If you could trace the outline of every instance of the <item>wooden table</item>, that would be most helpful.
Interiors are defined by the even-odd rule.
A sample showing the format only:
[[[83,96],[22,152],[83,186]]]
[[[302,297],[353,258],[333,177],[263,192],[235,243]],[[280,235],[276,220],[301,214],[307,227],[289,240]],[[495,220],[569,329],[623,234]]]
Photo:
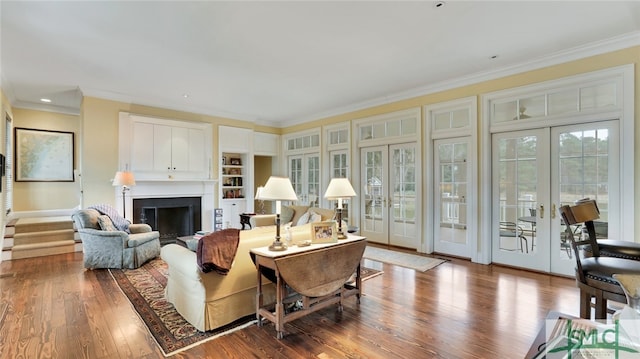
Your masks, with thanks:
[[[242,230],[246,229],[245,228],[245,225],[248,225],[250,230],[252,227],[250,222],[250,218],[256,214],[254,213],[243,213],[239,215],[240,217],[240,223],[242,226]]]
[[[360,265],[366,244],[365,237],[349,235],[347,239],[335,243],[323,244],[314,244],[304,247],[293,246],[284,251],[269,251],[268,247],[263,247],[251,249],[257,270],[257,283],[256,314],[258,322],[258,326],[262,326],[262,318],[268,319],[275,324],[278,339],[282,339],[284,332],[284,324],[333,304],[339,304],[338,310],[342,311],[342,300],[355,294],[359,303],[361,292],[361,286]],[[273,303],[264,303],[263,299],[262,278],[261,270],[265,268],[275,270],[276,288],[276,302],[273,310]],[[287,296],[288,287],[302,300],[302,309],[285,313],[285,299],[290,300],[291,296]],[[354,273],[356,274],[355,285],[345,285]]]

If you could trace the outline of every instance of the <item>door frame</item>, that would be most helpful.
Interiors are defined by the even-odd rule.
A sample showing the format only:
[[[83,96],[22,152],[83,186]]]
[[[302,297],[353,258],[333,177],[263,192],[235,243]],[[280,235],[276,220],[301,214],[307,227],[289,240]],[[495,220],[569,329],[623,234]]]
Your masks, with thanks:
[[[625,189],[625,195],[620,197],[621,225],[621,233],[631,233],[635,239],[635,212],[634,208],[635,194],[634,173],[635,169],[634,156],[634,137],[635,133],[634,112],[634,64],[629,64],[531,85],[486,94],[481,96],[481,100],[483,111],[483,117],[480,144],[480,161],[485,164],[480,168],[480,178],[484,179],[480,184],[480,209],[479,218],[480,224],[479,233],[481,237],[479,263],[491,264],[492,216],[492,184],[491,175],[493,171],[491,163],[492,153],[492,132],[497,132],[509,129],[522,129],[540,127],[551,127],[572,124],[579,122],[595,122],[607,119],[619,119],[620,159],[620,186]],[[608,81],[616,83],[618,92],[617,105],[598,110],[578,112],[569,116],[546,116],[534,121],[521,121],[492,124],[492,101],[505,98],[515,98],[583,84],[598,82]]]
[[[426,163],[423,163],[423,152],[420,148],[422,143],[422,133],[421,108],[417,107],[399,111],[357,119],[352,121],[350,130],[351,140],[351,167],[361,169],[361,148],[366,147],[371,147],[379,145],[389,145],[416,142],[416,179],[419,183],[423,183],[423,169]],[[361,128],[367,126],[383,125],[386,122],[408,119],[415,120],[415,132],[410,134],[401,133],[397,135],[391,135],[379,138],[365,139],[360,138]],[[416,219],[416,230],[418,234],[423,234],[425,210],[424,205],[426,202],[425,193],[429,192],[424,190],[423,186],[416,187],[418,202],[415,207],[419,209],[420,214]],[[363,209],[360,205],[360,199],[356,198],[354,202],[352,218],[356,218],[360,220]],[[417,247],[417,252],[424,252],[425,244],[430,241],[424,236],[420,235]],[[361,184],[361,175],[359,170],[351,172],[351,178],[352,184]],[[355,193],[361,193],[361,188],[357,187]]]

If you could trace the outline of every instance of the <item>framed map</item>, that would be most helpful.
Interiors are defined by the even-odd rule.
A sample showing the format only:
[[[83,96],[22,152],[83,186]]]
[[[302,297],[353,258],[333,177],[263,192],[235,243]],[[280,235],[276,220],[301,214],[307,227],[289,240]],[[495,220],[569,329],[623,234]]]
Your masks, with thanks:
[[[22,128],[15,128],[15,180],[24,182],[31,181],[62,181],[74,182],[73,170],[74,158],[74,132],[53,131]]]

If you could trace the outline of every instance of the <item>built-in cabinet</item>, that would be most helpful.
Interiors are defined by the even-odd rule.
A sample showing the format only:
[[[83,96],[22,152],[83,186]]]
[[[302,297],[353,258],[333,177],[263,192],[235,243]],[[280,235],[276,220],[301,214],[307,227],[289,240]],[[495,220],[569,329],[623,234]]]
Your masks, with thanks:
[[[153,118],[127,114],[123,114],[120,119],[120,136],[121,142],[120,149],[121,169],[133,171],[138,179],[210,179],[210,167],[212,151],[212,133],[211,124]]]
[[[247,182],[245,179],[245,169],[243,164],[245,156],[241,154],[224,152],[226,153],[222,153],[222,172],[221,176],[223,192],[222,190],[223,199],[241,199],[245,198],[245,185]]]
[[[254,173],[253,168],[253,130],[233,127],[221,126],[218,129],[219,151],[220,155],[219,170],[220,186],[219,205],[223,210],[223,221],[225,228],[241,228],[239,214],[253,212],[254,195],[253,182]]]

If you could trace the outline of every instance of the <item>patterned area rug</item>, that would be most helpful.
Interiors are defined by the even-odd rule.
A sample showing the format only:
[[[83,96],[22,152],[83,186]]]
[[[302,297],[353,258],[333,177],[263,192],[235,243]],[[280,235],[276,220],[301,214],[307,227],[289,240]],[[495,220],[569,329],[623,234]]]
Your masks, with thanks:
[[[172,304],[165,300],[164,291],[167,281],[167,265],[162,259],[157,258],[136,269],[110,269],[111,274],[138,314],[143,321],[158,344],[165,356],[170,356],[194,346],[256,323],[255,315],[248,316],[215,330],[204,332],[199,331],[185,320],[175,309]]]
[[[233,323],[211,331],[201,332],[186,321],[164,297],[164,288],[166,287],[168,270],[167,265],[162,259],[157,258],[136,269],[109,269],[110,273],[138,314],[161,349],[165,356],[170,356],[197,345],[256,323],[254,314],[240,319]],[[364,281],[382,274],[382,271],[363,267],[361,273]]]

